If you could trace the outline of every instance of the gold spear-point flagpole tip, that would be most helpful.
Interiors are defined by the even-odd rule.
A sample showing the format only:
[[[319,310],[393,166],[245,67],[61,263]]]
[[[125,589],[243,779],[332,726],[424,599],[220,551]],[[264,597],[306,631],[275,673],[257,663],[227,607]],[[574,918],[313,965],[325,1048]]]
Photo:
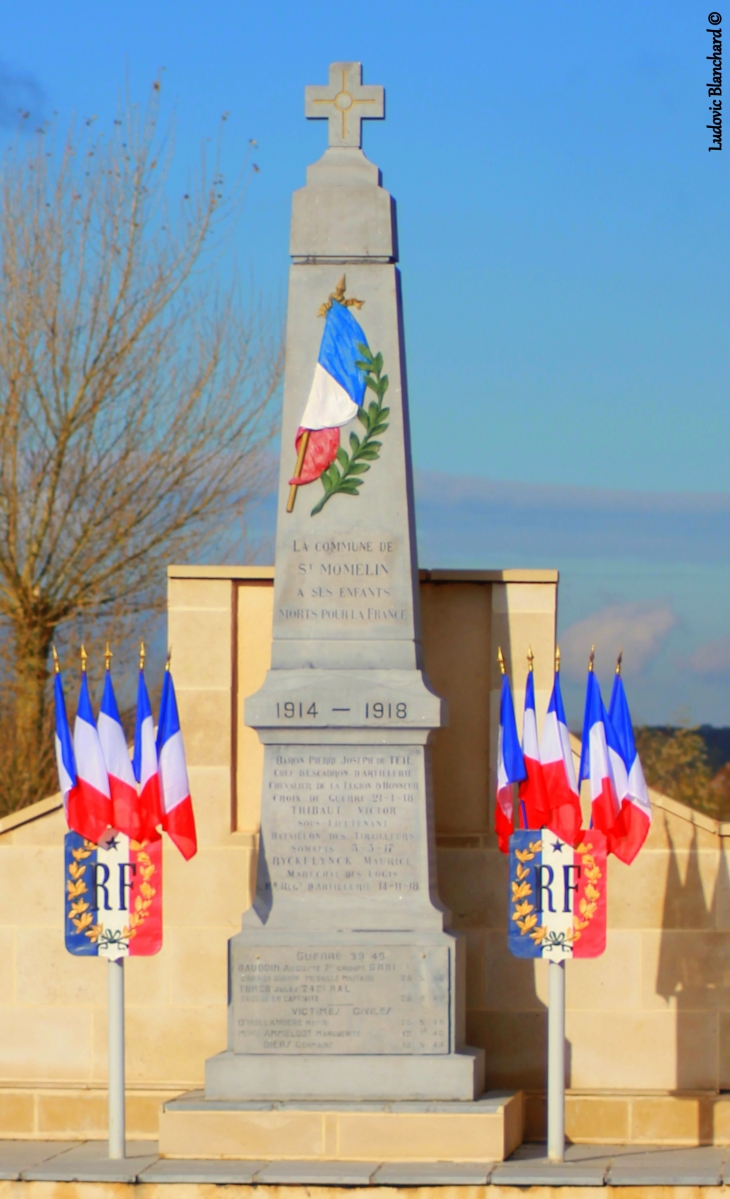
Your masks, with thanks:
[[[560,658],[561,658],[559,645],[556,645],[555,656],[555,672],[558,673],[560,672]]]
[[[620,675],[621,673],[622,661],[623,651],[621,647],[617,659],[615,674]]]
[[[58,654],[54,643],[51,647],[53,657],[55,673],[60,675],[60,666]]]
[[[346,298],[346,277],[344,273],[336,285],[335,289],[329,296],[326,302],[322,303],[318,310],[318,317],[324,317],[328,313],[334,301],[345,307],[355,307],[359,309],[363,307],[365,301],[353,298]]]
[[[82,674],[86,672],[86,667],[88,655],[82,642],[80,652]]]
[[[534,656],[531,645],[528,648],[527,659],[530,673],[532,673],[534,668]]]
[[[498,654],[497,656],[501,674],[505,676],[505,664],[504,657],[502,652],[501,647],[498,647]]]
[[[168,650],[165,668],[166,672],[170,671],[172,651],[171,645]]]
[[[146,655],[146,651],[144,641],[140,638],[139,667],[140,671],[144,670],[145,659]]]
[[[595,645],[592,645],[589,657],[589,672],[594,672],[595,650]]]
[[[110,648],[110,644],[107,639],[104,655],[105,665],[105,670],[108,672],[110,669],[111,661],[113,654]]]

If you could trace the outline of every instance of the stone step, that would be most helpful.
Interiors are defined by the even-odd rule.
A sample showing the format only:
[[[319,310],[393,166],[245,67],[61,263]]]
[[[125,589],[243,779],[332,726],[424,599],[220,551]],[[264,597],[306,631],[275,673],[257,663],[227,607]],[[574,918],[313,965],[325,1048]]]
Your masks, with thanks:
[[[160,1119],[160,1154],[167,1158],[244,1158],[286,1161],[403,1163],[417,1161],[421,1163],[502,1161],[521,1143],[523,1132],[523,1093],[492,1092],[473,1102],[415,1102],[365,1103],[301,1102],[251,1103],[206,1099],[201,1091],[165,1103]]]

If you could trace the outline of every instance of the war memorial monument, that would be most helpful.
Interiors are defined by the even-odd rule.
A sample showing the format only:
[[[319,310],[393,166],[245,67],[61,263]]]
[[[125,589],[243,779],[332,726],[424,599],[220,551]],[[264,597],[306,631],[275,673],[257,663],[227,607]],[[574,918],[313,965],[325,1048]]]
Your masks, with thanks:
[[[362,86],[360,64],[334,63],[328,88],[307,88],[307,116],[328,118],[330,146],[294,196],[276,557],[272,668],[261,691],[246,700],[245,719],[266,746],[256,898],[230,948],[230,1040],[228,1050],[206,1063],[206,1095],[214,1098],[473,1099],[483,1091],[483,1052],[464,1045],[464,952],[436,892],[428,738],[446,719],[444,706],[423,675],[405,365],[394,202],[360,148],[362,119],[384,116],[383,88]],[[296,487],[289,481],[306,473],[307,459],[294,445],[312,389],[316,424],[328,419],[332,374],[320,382],[328,341],[331,368],[347,381],[353,360],[363,363],[352,385],[357,397],[335,396],[337,426],[310,430],[309,449],[333,441],[337,451],[325,475]]]

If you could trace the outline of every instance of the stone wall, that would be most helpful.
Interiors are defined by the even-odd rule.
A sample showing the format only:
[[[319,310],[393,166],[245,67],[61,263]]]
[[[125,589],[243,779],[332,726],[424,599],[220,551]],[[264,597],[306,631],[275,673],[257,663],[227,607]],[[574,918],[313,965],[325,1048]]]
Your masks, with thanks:
[[[204,1060],[226,1044],[226,944],[250,899],[253,882],[262,756],[256,735],[242,725],[242,699],[260,686],[269,661],[273,592],[270,568],[170,568],[169,634],[199,834],[199,854],[188,864],[166,843],[164,862],[164,948],[155,959],[131,958],[126,964],[128,1115],[131,1136],[155,1136],[160,1099],[202,1083]],[[568,965],[569,1135],[578,1140],[730,1139],[711,1093],[730,1085],[730,956],[727,845],[730,830],[662,796],[654,795],[654,824],[648,843],[632,867],[610,861],[608,950],[603,958]],[[515,960],[506,952],[506,870],[491,833],[499,685],[495,650],[500,643],[517,679],[514,696],[520,720],[526,649],[535,651],[538,718],[545,711],[551,682],[557,585],[555,572],[432,572],[421,573],[425,668],[450,705],[450,726],[434,734],[433,761],[440,894],[468,939],[468,1040],[486,1049],[489,1086],[528,1088],[532,1135],[541,1128],[547,975],[542,963]],[[105,1129],[106,1024],[106,963],[70,957],[63,948],[63,816],[57,796],[0,823],[0,1136],[103,1136]]]

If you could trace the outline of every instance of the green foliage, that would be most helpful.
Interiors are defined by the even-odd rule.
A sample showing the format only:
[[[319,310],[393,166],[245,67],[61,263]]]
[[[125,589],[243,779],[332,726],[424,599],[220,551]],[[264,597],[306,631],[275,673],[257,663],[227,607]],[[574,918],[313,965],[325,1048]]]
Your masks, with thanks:
[[[726,766],[713,776],[704,739],[696,728],[661,728],[642,727],[634,729],[637,748],[648,785],[678,801],[721,821],[730,819],[730,773]]]
[[[340,445],[335,460],[321,476],[325,495],[311,511],[312,516],[320,512],[334,494],[357,496],[365,473],[370,470],[370,464],[379,458],[382,442],[376,439],[388,429],[387,419],[390,409],[383,407],[383,400],[389,384],[388,376],[382,374],[383,362],[382,353],[373,356],[366,345],[358,342],[358,349],[363,358],[356,364],[367,376],[367,387],[375,394],[376,399],[358,409],[357,416],[365,431],[361,437],[352,431],[349,436],[350,454]]]

